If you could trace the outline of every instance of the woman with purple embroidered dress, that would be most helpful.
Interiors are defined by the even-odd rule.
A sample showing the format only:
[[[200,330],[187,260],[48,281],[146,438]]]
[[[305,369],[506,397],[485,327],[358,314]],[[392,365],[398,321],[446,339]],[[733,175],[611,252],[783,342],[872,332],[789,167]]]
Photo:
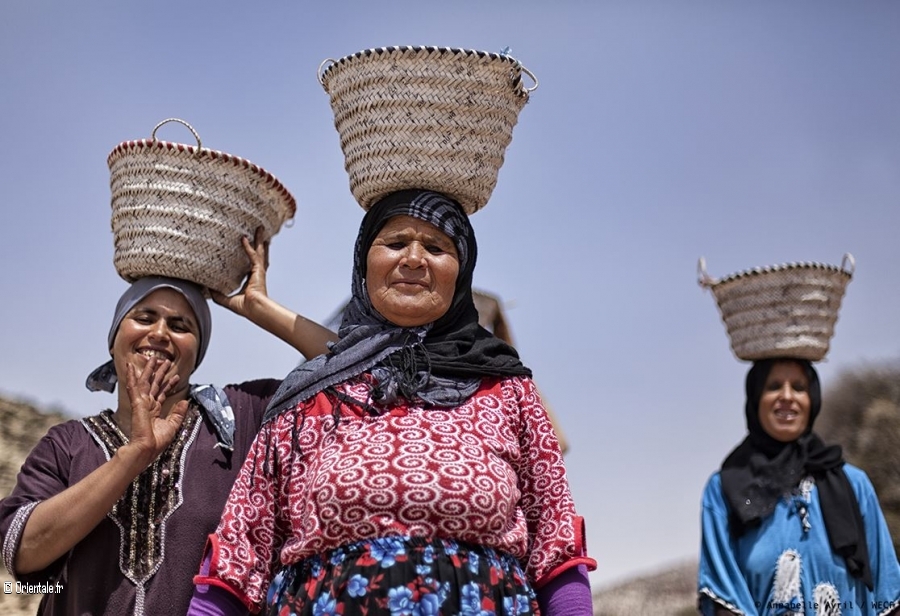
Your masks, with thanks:
[[[261,430],[236,481],[216,532],[211,534],[189,613],[194,615],[264,613],[274,616],[401,616],[589,616],[593,609],[587,573],[596,563],[587,555],[583,519],[575,512],[558,441],[530,374],[513,348],[480,327],[471,288],[477,250],[473,228],[459,204],[441,193],[405,189],[382,198],[364,216],[355,247],[351,301],[344,313],[338,340],[328,353],[302,365],[289,374],[269,404]]]
[[[192,283],[172,278],[151,277],[136,280],[119,299],[108,338],[111,360],[88,376],[88,388],[112,392],[121,380],[116,408],[54,426],[27,457],[12,493],[0,502],[0,538],[4,563],[17,580],[27,583],[49,583],[62,591],[45,594],[39,608],[40,615],[170,615],[186,612],[192,590],[190,578],[199,563],[205,538],[216,526],[232,483],[260,425],[263,412],[280,381],[262,380],[221,387],[190,385],[190,376],[203,359],[211,334],[210,309],[201,289]],[[258,240],[243,242],[253,268],[243,290],[231,297],[213,294],[216,301],[310,356],[319,354],[334,334],[269,300],[265,289],[266,245]]]

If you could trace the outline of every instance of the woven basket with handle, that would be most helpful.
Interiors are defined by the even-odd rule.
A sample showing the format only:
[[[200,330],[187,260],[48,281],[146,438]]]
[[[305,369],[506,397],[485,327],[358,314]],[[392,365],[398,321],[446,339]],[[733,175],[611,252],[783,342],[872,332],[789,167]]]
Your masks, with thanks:
[[[251,266],[240,244],[241,236],[253,237],[256,229],[261,226],[265,241],[275,235],[286,221],[293,218],[296,208],[295,199],[271,173],[242,158],[202,147],[196,131],[185,121],[173,118],[162,121],[154,128],[150,138],[120,143],[109,155],[112,217],[111,222],[115,245],[114,264],[119,275],[130,282],[145,276],[166,276],[185,279],[226,294],[237,289]],[[175,121],[189,128],[198,142],[196,146],[156,140],[156,132],[161,125]]]
[[[399,190],[414,188],[435,190],[456,199],[470,215],[485,206],[492,192],[519,114],[537,84],[534,75],[509,55],[439,47],[401,47],[372,48],[337,60],[326,59],[319,68],[319,80],[330,97],[336,128],[339,134],[353,196],[365,210],[382,197]],[[523,73],[534,83],[527,87],[522,80]]]
[[[840,267],[818,263],[792,263],[749,270],[718,279],[710,277],[706,271],[705,260],[701,258],[698,265],[699,283],[713,293],[729,336],[733,352],[739,359],[753,361],[770,358],[792,358],[819,361],[827,354],[844,293],[855,268],[855,262],[851,254],[846,254]]]

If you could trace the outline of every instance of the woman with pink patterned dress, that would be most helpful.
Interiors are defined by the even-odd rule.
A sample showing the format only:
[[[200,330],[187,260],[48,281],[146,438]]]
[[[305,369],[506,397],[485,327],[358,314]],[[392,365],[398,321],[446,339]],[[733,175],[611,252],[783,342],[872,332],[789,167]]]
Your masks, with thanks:
[[[479,326],[471,288],[477,249],[473,229],[458,203],[436,192],[408,189],[381,199],[364,217],[356,243],[351,301],[330,352],[298,367],[284,381],[269,404],[261,430],[236,480],[219,525],[209,539],[190,614],[353,615],[505,615],[586,616],[593,613],[587,571],[597,565],[586,553],[583,519],[575,511],[557,438],[530,375],[514,349]]]

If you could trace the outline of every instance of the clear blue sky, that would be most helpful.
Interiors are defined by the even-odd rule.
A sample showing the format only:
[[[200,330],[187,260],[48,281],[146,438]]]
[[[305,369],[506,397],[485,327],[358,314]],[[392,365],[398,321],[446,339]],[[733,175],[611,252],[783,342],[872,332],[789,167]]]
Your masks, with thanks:
[[[84,376],[107,357],[105,338],[114,303],[125,287],[112,265],[107,155],[120,141],[148,137],[157,120],[181,116],[197,128],[206,146],[247,158],[276,174],[298,199],[297,223],[273,240],[270,292],[277,300],[315,319],[325,319],[348,296],[352,245],[362,212],[350,194],[327,96],[314,78],[320,61],[381,45],[438,45],[498,51],[507,46],[541,81],[519,120],[492,201],[472,219],[481,246],[475,284],[504,298],[518,347],[560,420],[572,447],[566,462],[578,508],[587,519],[590,551],[600,562],[595,588],[696,555],[698,544],[698,504],[704,481],[744,434],[742,387],[746,366],[733,358],[712,297],[696,285],[696,260],[703,255],[713,276],[779,262],[804,260],[837,263],[848,250],[858,259],[828,361],[819,369],[826,384],[844,367],[896,358],[900,349],[900,3],[881,1],[695,1],[287,2],[58,2],[13,0],[0,7],[0,258],[5,268],[0,317],[0,392],[84,416],[114,403],[113,397],[84,390]],[[214,306],[214,337],[196,381],[224,383],[287,373],[299,359],[291,349]],[[175,126],[160,130],[163,139],[191,142],[188,134]]]

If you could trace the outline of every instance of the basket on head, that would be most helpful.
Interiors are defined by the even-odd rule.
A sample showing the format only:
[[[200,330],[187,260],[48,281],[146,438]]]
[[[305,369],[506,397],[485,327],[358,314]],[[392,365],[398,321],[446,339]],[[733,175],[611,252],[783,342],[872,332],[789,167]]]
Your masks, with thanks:
[[[351,190],[358,203],[366,210],[381,198],[395,191],[416,188],[438,191],[457,200],[469,215],[485,206],[494,188],[518,115],[537,85],[534,75],[509,55],[449,48],[400,46],[365,50],[338,60],[327,59],[319,66],[319,80],[330,97],[336,128],[339,133]],[[522,83],[523,72],[534,82],[530,88]]]
[[[818,263],[792,263],[749,270],[715,280],[707,274],[705,260],[701,258],[698,265],[700,285],[711,290],[716,300],[730,340],[733,352],[739,359],[751,361],[773,358],[790,358],[820,361],[827,354],[843,296],[855,268],[854,258],[848,253],[844,257],[840,267]]]
[[[250,268],[249,260],[239,244],[242,236],[253,237],[257,228],[262,226],[264,238],[267,242],[296,211],[295,199],[272,174],[242,158],[202,147],[199,136],[191,126],[182,120],[171,118],[157,124],[149,139],[122,142],[109,154],[112,218],[111,223],[115,244],[114,264],[119,275],[130,282],[145,276],[166,276],[185,279],[226,294],[237,289]],[[156,130],[164,124],[175,121],[189,128],[198,142],[196,146],[156,140]]]

